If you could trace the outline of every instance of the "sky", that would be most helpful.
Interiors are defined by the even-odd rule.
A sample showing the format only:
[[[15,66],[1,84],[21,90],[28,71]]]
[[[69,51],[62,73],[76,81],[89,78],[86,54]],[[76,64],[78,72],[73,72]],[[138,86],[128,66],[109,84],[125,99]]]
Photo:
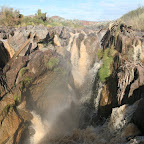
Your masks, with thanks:
[[[42,12],[47,12],[47,16],[60,16],[67,19],[75,19],[93,21],[97,21],[114,20],[120,17],[124,14],[139,7],[140,6],[144,6],[144,0],[0,0],[0,6],[4,6],[11,7],[15,9],[19,9],[22,14],[27,15],[32,15],[36,13],[39,8],[40,10],[41,8]]]

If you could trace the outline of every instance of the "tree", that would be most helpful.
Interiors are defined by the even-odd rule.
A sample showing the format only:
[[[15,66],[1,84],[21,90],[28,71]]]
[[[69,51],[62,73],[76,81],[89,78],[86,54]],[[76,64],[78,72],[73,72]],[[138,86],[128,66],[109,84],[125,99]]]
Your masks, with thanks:
[[[38,9],[36,15],[37,18],[42,20],[45,21],[46,21],[47,17],[46,19],[46,13],[42,13],[41,10],[42,9]]]

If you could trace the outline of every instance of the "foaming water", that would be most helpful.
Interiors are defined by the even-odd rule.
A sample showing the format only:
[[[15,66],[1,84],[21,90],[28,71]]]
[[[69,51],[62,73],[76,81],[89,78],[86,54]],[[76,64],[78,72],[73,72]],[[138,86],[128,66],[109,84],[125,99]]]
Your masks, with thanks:
[[[47,111],[49,111],[46,117],[43,118],[39,115],[34,112],[32,112],[33,118],[31,122],[32,122],[32,127],[35,131],[35,133],[30,139],[30,144],[45,144],[49,143],[49,139],[54,138],[61,136],[63,136],[69,134],[74,130],[72,129],[79,127],[77,126],[79,118],[78,117],[78,105],[73,101],[72,101],[68,104],[69,103],[64,104],[64,103],[60,105],[55,105],[55,109],[54,107],[52,107]],[[57,101],[56,98],[55,101]]]
[[[48,130],[48,125],[44,124],[44,123],[39,115],[38,115],[34,112],[32,112],[33,118],[31,122],[32,122],[32,127],[35,131],[35,134],[31,137],[30,142],[32,144],[38,144],[40,141],[45,135]]]

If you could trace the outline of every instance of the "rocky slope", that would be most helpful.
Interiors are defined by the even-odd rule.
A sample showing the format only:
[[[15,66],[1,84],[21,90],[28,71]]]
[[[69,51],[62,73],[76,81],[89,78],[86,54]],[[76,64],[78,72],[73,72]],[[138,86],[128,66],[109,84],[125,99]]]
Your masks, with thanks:
[[[95,31],[86,29],[82,30],[76,30],[66,27],[60,27],[48,28],[41,26],[29,26],[22,28],[1,30],[1,66],[6,77],[8,86],[11,90],[10,94],[1,87],[0,104],[1,109],[0,116],[1,125],[0,126],[0,143],[47,143],[51,141],[51,143],[99,143],[126,143],[129,139],[131,144],[134,141],[142,141],[142,137],[135,137],[143,134],[144,129],[143,122],[143,98],[144,90],[143,85],[144,81],[143,77],[144,73],[143,62],[144,62],[143,51],[144,43],[143,37],[136,35],[138,34],[125,24],[117,23],[109,26],[108,31],[102,30]],[[31,129],[31,124],[35,125],[35,116],[34,112],[40,116],[42,131],[36,129],[36,126]],[[35,139],[37,134],[42,137]],[[72,133],[74,128],[78,129]],[[62,135],[68,135],[65,137]]]

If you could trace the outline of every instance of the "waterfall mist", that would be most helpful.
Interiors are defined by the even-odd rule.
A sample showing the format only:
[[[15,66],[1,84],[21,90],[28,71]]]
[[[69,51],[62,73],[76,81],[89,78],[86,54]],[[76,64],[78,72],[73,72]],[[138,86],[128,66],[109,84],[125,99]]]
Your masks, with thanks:
[[[54,139],[58,139],[59,137],[63,137],[67,135],[70,135],[73,131],[75,129],[79,128],[79,124],[81,123],[80,118],[83,115],[80,111],[82,107],[82,104],[90,98],[92,93],[92,88],[93,80],[95,76],[95,74],[100,66],[100,64],[96,63],[95,64],[92,69],[91,68],[88,75],[85,79],[85,83],[83,83],[83,87],[82,87],[80,92],[77,92],[77,89],[74,89],[74,86],[70,86],[72,85],[67,81],[61,81],[61,84],[53,88],[53,86],[47,88],[42,97],[44,97],[44,101],[43,103],[47,102],[47,107],[46,112],[41,115],[41,116],[36,114],[32,112],[33,115],[32,126],[34,128],[35,132],[31,139],[31,144],[35,143],[36,144],[46,144],[53,140]],[[64,77],[66,79],[70,77]]]

